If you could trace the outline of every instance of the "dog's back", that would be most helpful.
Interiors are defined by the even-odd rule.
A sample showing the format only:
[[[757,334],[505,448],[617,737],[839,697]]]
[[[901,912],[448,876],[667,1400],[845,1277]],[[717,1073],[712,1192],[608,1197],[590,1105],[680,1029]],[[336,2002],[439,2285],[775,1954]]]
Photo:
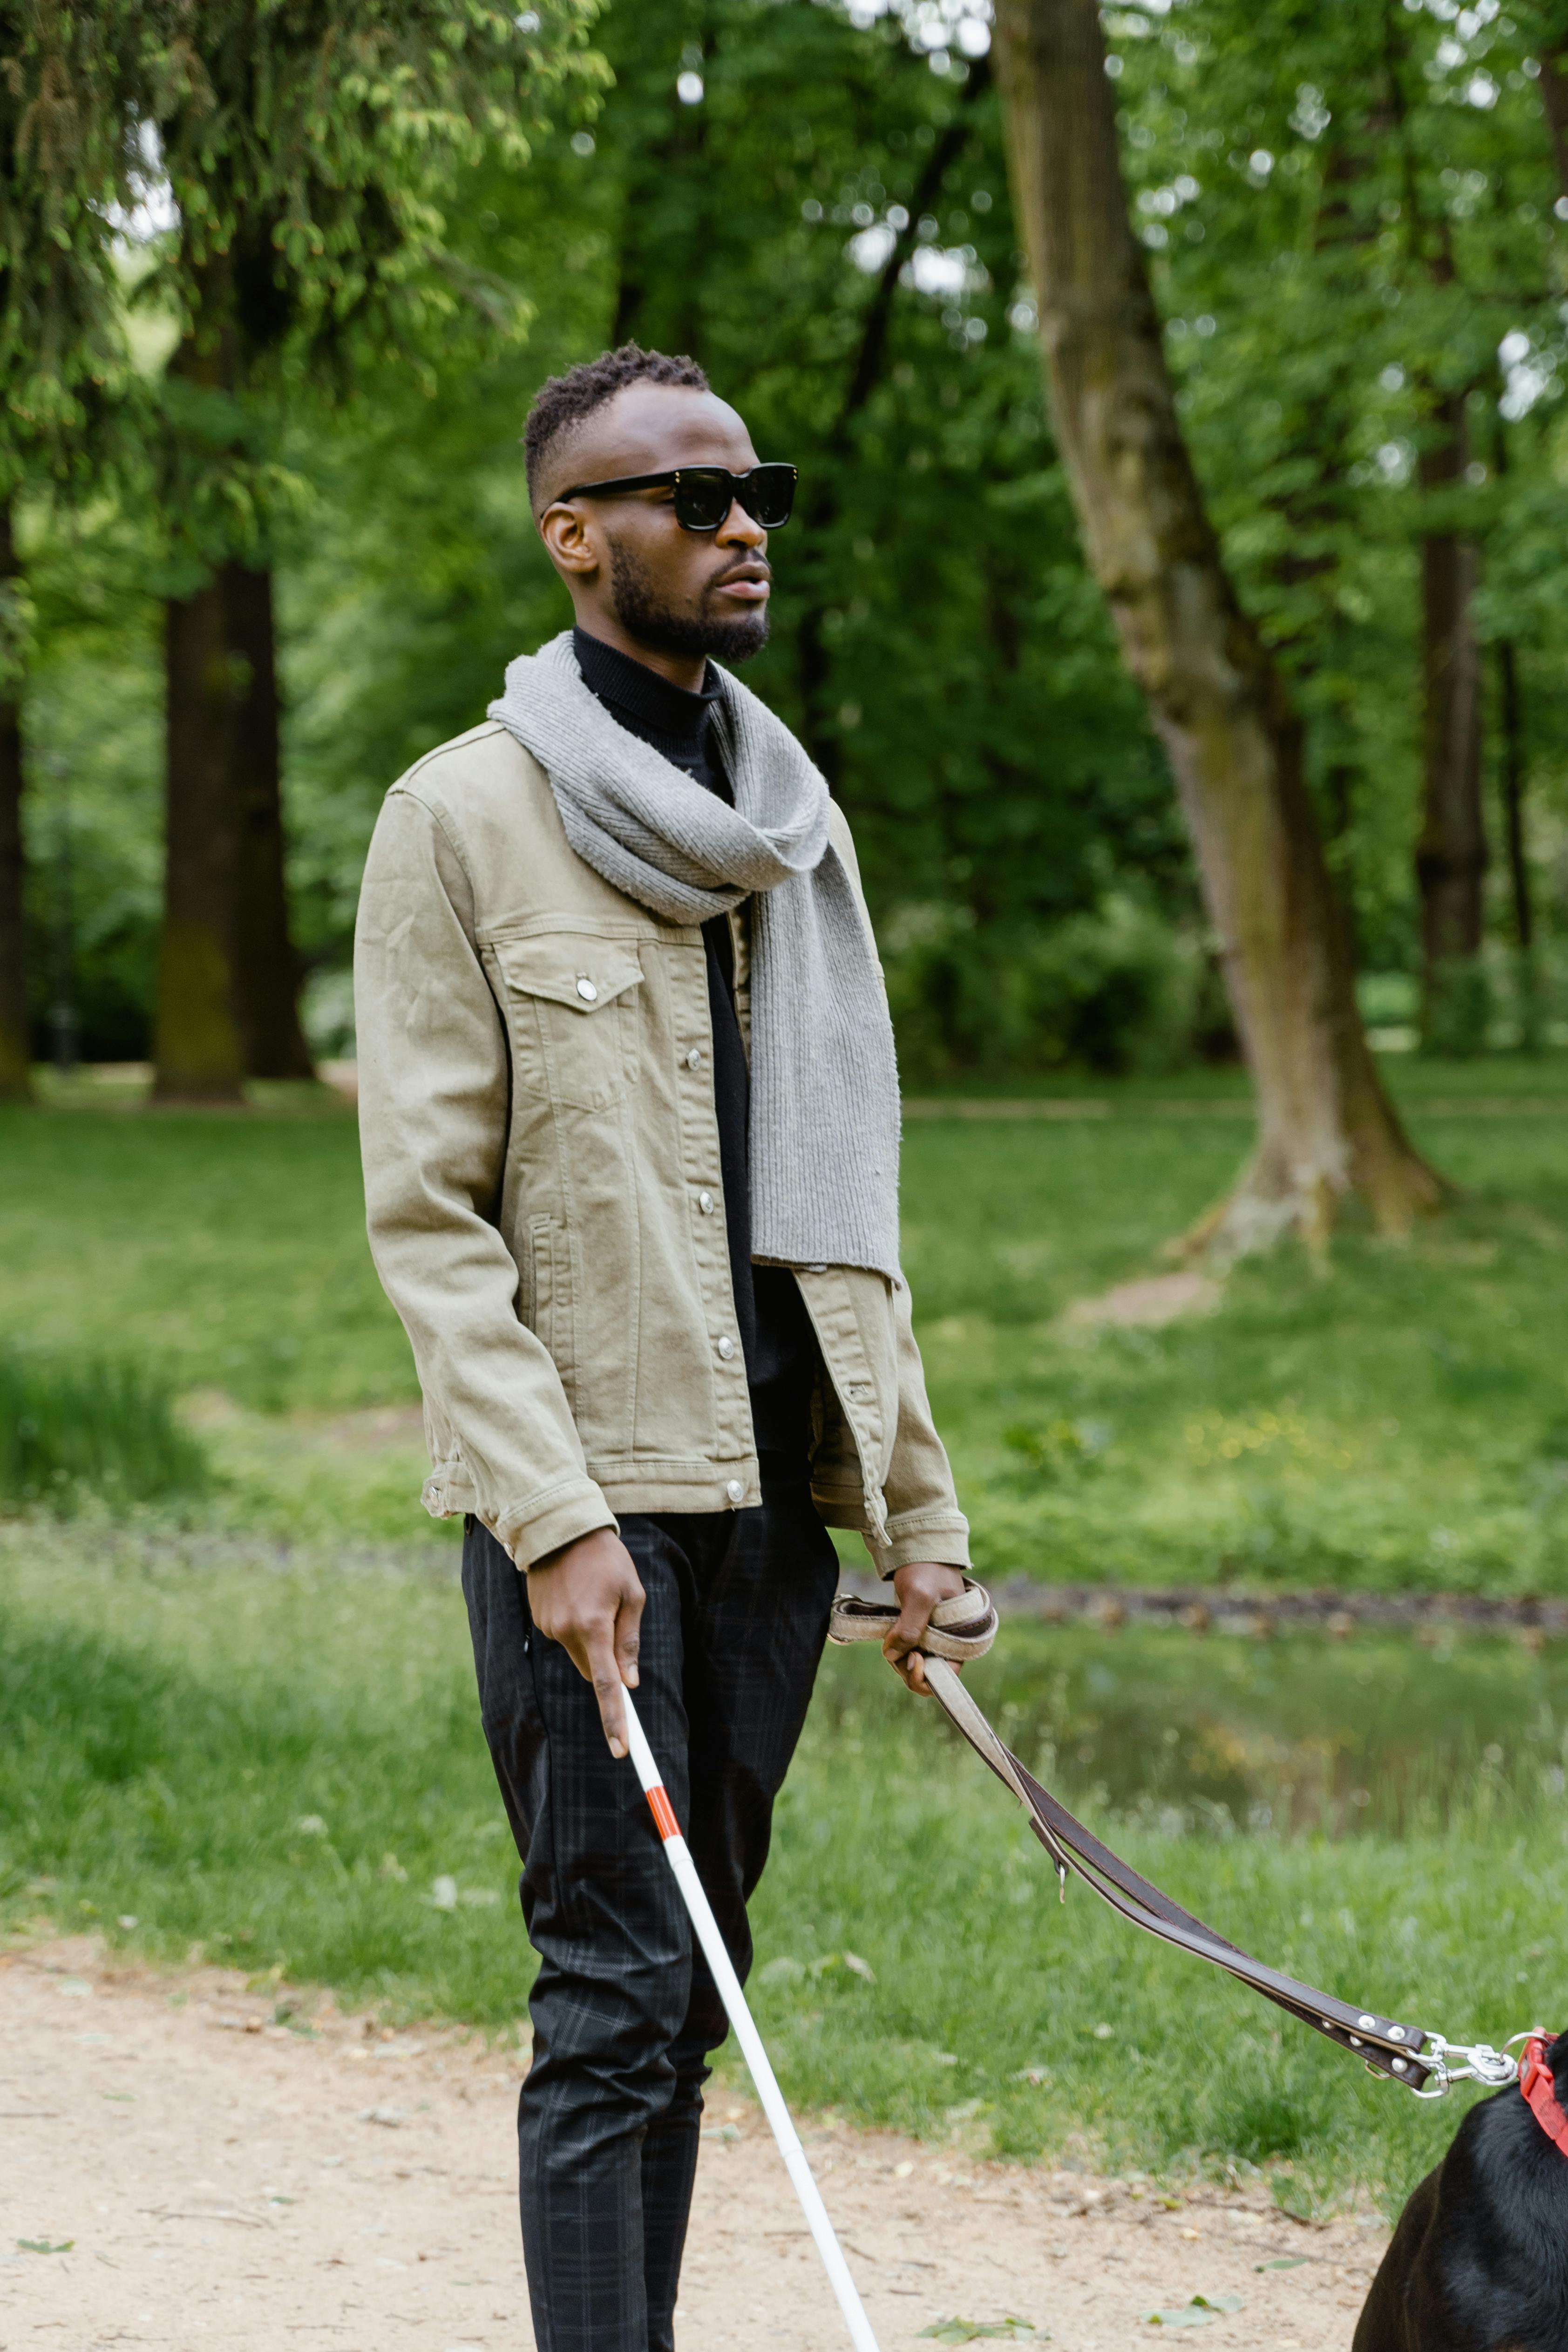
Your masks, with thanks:
[[[1414,2191],[1403,2213],[1358,2323],[1352,2352],[1568,2352],[1568,2158],[1547,2136],[1515,2086],[1479,2104],[1464,2118],[1444,2160]],[[1568,2032],[1553,2042],[1547,2055],[1561,2104],[1568,2095]]]

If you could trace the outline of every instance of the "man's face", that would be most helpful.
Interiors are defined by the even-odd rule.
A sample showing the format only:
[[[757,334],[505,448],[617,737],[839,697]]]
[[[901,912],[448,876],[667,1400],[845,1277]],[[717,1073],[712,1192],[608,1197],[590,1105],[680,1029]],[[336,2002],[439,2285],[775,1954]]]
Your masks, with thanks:
[[[580,623],[599,635],[607,617],[636,646],[664,656],[741,662],[767,644],[769,584],[766,531],[736,503],[716,532],[689,532],[676,522],[668,488],[558,504],[559,491],[572,485],[706,464],[745,473],[758,462],[748,435],[737,414],[714,394],[685,387],[639,383],[620,392],[551,450],[539,520],[540,532],[572,595]]]

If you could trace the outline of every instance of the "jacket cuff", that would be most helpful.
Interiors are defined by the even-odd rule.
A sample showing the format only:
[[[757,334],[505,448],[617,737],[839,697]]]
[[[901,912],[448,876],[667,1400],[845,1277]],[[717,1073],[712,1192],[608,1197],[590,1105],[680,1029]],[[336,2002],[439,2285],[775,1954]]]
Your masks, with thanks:
[[[618,1523],[597,1486],[585,1476],[548,1488],[498,1513],[494,1530],[520,1570],[526,1570],[540,1559],[583,1537],[601,1529],[616,1530]]]
[[[945,1511],[904,1514],[890,1520],[887,1541],[879,1541],[868,1532],[863,1537],[878,1576],[885,1581],[900,1568],[916,1562],[931,1562],[967,1571],[971,1569],[967,1521],[959,1512]]]

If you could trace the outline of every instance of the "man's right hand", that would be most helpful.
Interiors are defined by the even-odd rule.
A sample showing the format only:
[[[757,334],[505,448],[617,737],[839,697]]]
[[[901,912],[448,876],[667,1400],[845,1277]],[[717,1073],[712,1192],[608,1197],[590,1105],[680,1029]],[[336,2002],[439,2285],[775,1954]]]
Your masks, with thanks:
[[[593,1688],[612,1753],[619,1759],[628,1751],[621,1694],[622,1686],[637,1687],[641,1618],[646,1598],[631,1555],[613,1530],[599,1529],[535,1563],[528,1571],[528,1601],[534,1626],[542,1636],[559,1643]]]

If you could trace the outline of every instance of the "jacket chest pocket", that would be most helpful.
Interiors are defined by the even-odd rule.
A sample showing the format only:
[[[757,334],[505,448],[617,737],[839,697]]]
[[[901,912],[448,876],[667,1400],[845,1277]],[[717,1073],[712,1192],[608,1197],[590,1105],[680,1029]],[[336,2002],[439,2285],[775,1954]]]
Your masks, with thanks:
[[[642,967],[633,946],[587,936],[559,933],[525,940],[495,940],[497,966],[507,994],[514,1054],[515,1082],[520,1089],[546,1097],[559,1106],[592,1111],[608,1109],[622,1099],[638,1076]]]

